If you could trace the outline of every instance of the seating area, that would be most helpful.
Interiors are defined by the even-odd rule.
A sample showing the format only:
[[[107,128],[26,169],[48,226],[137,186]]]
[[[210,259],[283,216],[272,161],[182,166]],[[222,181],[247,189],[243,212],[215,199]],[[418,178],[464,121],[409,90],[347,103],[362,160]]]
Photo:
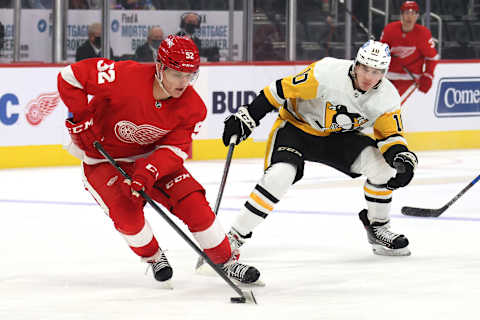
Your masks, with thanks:
[[[480,59],[480,23],[479,19],[480,7],[480,0],[431,0],[431,12],[439,16],[442,20],[442,46],[441,59]],[[404,0],[390,0],[390,12],[394,13],[389,20],[394,21],[399,19],[399,15],[400,7]],[[430,18],[430,29],[434,38],[439,39],[439,34],[438,21],[434,18]],[[425,12],[425,0],[417,0],[422,14]],[[380,0],[376,2],[386,2]]]
[[[329,56],[344,58],[345,54],[344,46],[345,32],[344,26],[346,13],[341,2],[332,7],[333,1],[329,1],[329,7],[325,7],[325,0],[301,0],[301,14],[297,18],[297,60],[314,60]],[[442,18],[442,46],[441,59],[480,59],[480,0],[431,0],[431,11]],[[352,52],[356,52],[359,46],[369,38],[355,21],[352,21]],[[367,28],[368,24],[368,8],[357,5],[353,2],[352,14],[356,17],[352,20],[360,20]],[[372,34],[378,40],[384,27],[384,17],[374,13],[372,24]],[[404,0],[388,0],[390,11],[389,21],[399,20],[400,7]],[[430,18],[430,29],[434,38],[439,38],[438,22],[436,19]],[[385,6],[385,0],[373,0],[373,6],[382,10]],[[276,20],[278,30],[284,30],[285,23],[284,16]],[[416,0],[421,9],[421,15],[425,12],[425,0]],[[286,41],[283,33],[280,41]],[[420,18],[418,23],[422,23]]]

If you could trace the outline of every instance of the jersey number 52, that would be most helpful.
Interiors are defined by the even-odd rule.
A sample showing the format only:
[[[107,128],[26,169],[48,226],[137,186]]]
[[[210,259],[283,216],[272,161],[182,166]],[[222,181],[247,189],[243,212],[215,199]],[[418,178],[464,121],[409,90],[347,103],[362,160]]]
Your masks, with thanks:
[[[110,83],[114,81],[115,81],[115,76],[114,63],[110,64],[105,64],[104,60],[100,60],[97,62],[98,80],[98,84],[102,84],[106,81]]]

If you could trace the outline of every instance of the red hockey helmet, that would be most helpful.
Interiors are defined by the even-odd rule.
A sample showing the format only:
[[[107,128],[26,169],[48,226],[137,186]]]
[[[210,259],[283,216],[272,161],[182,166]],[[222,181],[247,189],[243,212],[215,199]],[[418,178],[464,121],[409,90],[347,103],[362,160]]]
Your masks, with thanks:
[[[170,35],[162,41],[158,49],[157,62],[161,62],[166,67],[182,72],[189,72],[193,73],[198,70],[200,62],[199,50],[195,44],[190,38],[185,36]]]
[[[418,12],[419,12],[419,8],[418,4],[414,1],[406,1],[401,5],[400,10],[401,12],[411,10]]]

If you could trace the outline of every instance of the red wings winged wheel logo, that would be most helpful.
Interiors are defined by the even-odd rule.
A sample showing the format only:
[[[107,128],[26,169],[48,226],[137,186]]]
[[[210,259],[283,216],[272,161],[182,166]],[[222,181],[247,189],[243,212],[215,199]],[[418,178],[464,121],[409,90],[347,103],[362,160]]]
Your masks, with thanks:
[[[37,125],[46,117],[53,112],[53,111],[58,105],[60,98],[58,92],[51,92],[45,93],[40,94],[37,98],[32,100],[28,103],[26,107],[27,111],[25,115],[28,122],[32,125]]]

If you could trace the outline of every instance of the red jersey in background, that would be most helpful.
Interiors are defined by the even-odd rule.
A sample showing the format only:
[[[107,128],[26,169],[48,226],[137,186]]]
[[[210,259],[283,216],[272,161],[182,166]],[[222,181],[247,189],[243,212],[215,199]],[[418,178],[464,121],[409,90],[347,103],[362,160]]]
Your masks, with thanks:
[[[411,76],[407,72],[404,67],[413,74],[415,78],[419,78],[424,73],[428,73],[433,76],[434,70],[438,60],[438,54],[435,48],[431,33],[426,27],[416,24],[413,30],[407,33],[402,32],[402,25],[400,21],[389,23],[384,29],[380,41],[389,44],[392,55],[392,58],[387,78],[391,80],[412,80]]]

